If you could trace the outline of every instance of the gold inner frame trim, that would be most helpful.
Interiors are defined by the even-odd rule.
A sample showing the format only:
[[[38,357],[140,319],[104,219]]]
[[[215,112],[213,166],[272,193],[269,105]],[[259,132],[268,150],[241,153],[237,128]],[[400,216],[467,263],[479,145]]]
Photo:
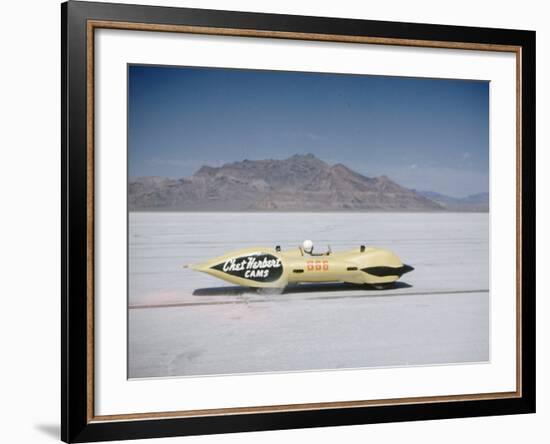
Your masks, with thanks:
[[[298,411],[414,404],[520,398],[522,393],[521,303],[522,299],[521,284],[521,229],[522,225],[521,202],[521,188],[522,114],[521,101],[522,95],[521,60],[522,46],[476,43],[388,38],[258,30],[124,22],[116,21],[87,20],[87,223],[87,423],[172,418],[180,418]],[[369,400],[312,403],[177,411],[136,413],[96,416],[94,412],[94,268],[94,44],[95,30],[100,28],[138,31],[169,32],[225,36],[268,38],[330,42],[385,45],[501,52],[510,52],[516,55],[516,265],[516,391],[442,396],[432,396]]]

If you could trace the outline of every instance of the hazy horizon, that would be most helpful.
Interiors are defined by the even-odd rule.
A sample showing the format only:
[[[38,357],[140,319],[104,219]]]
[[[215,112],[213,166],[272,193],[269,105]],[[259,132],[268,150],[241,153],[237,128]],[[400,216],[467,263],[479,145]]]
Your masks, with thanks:
[[[378,76],[249,70],[234,69],[130,65],[128,100],[128,172],[130,177],[151,176],[178,178],[190,176],[204,165],[216,167],[244,160],[285,159],[295,154],[311,154],[330,164],[341,163],[368,177],[385,175],[406,188],[458,197],[487,192],[489,188],[489,83],[484,81],[410,78]]]

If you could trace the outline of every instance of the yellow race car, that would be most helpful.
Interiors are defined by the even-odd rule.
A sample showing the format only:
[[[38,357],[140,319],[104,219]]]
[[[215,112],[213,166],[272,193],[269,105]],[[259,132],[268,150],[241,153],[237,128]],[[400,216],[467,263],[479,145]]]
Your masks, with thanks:
[[[290,284],[312,282],[339,282],[357,284],[368,284],[380,289],[389,287],[404,274],[413,270],[412,266],[404,264],[395,254],[388,250],[363,246],[343,252],[332,252],[330,248],[324,253],[314,253],[312,241],[306,240],[301,247],[283,252],[280,247],[270,248],[257,247],[238,250],[202,263],[185,266],[198,271],[203,272],[237,285],[258,288],[283,288]]]

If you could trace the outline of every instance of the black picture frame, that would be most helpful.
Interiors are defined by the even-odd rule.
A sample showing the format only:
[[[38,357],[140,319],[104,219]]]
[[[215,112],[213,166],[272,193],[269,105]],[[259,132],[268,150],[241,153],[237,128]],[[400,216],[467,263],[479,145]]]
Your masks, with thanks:
[[[62,213],[61,338],[62,342],[61,381],[61,439],[66,442],[82,442],[300,428],[528,413],[535,412],[535,107],[535,31],[528,31],[375,21],[161,7],[70,1],[61,5],[62,139]],[[258,30],[269,33],[292,33],[433,42],[451,47],[453,43],[492,45],[510,45],[518,48],[521,59],[519,70],[521,81],[519,118],[521,123],[519,188],[521,231],[521,254],[518,264],[521,268],[521,279],[518,290],[521,294],[518,324],[521,393],[517,396],[492,399],[440,400],[436,402],[391,403],[381,405],[264,412],[243,412],[227,415],[206,415],[191,417],[154,417],[111,421],[95,419],[90,412],[94,402],[90,398],[90,374],[94,371],[89,359],[90,338],[93,334],[93,321],[90,317],[90,258],[90,192],[88,147],[90,143],[88,95],[87,82],[90,75],[87,42],[91,20],[99,21],[248,30]]]

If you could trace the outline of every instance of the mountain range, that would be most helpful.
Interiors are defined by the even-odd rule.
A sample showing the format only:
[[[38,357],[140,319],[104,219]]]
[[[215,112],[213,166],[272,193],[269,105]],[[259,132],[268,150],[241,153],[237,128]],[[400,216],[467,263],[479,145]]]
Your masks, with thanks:
[[[401,186],[386,176],[366,177],[339,163],[332,165],[310,154],[292,156],[283,160],[246,160],[225,164],[219,167],[203,166],[191,176],[178,179],[152,176],[130,178],[128,186],[128,206],[130,211],[328,211],[477,211],[465,205],[461,208],[451,205],[452,198],[435,193],[419,192]]]
[[[440,193],[429,191],[419,191],[418,193],[443,206],[447,211],[468,212],[489,212],[489,193],[480,193],[474,194],[461,198],[452,197]]]

